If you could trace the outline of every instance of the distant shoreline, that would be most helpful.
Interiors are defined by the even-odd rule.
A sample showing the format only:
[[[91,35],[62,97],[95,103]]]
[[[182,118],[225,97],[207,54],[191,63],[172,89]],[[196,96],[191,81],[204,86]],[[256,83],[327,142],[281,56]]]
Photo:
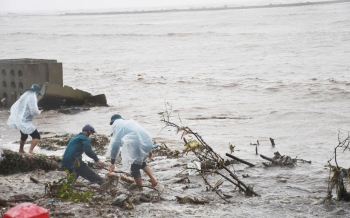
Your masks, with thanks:
[[[233,7],[229,6],[217,7],[210,7],[212,8],[206,7],[199,8],[181,9],[177,9],[155,10],[151,10],[131,11],[109,12],[86,12],[70,13],[65,13],[60,15],[109,15],[130,14],[136,14],[157,13],[182,12],[203,11],[209,11],[228,10],[249,9],[264,8],[285,7],[293,7],[300,6],[315,5],[328,4],[341,3],[350,2],[350,0],[336,0],[334,1],[326,1],[310,2],[300,3],[278,4],[261,5],[257,6],[245,6]]]

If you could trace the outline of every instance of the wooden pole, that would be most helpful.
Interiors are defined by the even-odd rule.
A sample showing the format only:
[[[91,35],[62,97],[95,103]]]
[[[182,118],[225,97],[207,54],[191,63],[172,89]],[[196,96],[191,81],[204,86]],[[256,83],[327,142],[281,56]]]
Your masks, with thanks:
[[[274,139],[270,138],[270,141],[272,145],[272,147],[275,147],[275,144]]]

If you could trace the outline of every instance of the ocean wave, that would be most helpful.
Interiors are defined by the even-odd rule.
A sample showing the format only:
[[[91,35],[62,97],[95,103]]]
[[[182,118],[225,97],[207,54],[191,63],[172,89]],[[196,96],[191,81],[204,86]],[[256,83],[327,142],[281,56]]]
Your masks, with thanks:
[[[33,33],[27,32],[15,32],[11,33],[6,33],[0,34],[0,36],[14,36],[19,35],[23,36],[34,35],[42,35],[40,34]]]
[[[253,119],[250,117],[240,117],[224,116],[225,115],[218,116],[212,115],[214,116],[201,117],[203,116],[199,117],[192,117],[192,118],[190,117],[186,119],[191,120],[207,120],[222,119],[233,119],[240,120]]]
[[[27,35],[45,36],[50,37],[94,37],[98,38],[100,37],[104,38],[109,37],[113,38],[118,37],[191,37],[195,36],[212,35],[216,34],[217,35],[221,35],[223,34],[212,32],[205,32],[185,33],[175,33],[155,34],[149,34],[129,33],[112,33],[108,34],[104,33],[88,34],[79,34],[75,33],[65,34],[61,34],[53,33],[55,34],[41,33],[21,32],[14,32],[12,33],[6,33],[0,34],[0,36],[15,36],[20,35],[18,36]]]
[[[232,88],[236,87],[240,85],[239,83],[231,82],[230,83],[222,84],[211,84],[213,83],[207,85],[211,86],[220,87],[228,88]]]
[[[210,31],[206,31],[208,32],[201,32],[185,33],[167,33],[167,37],[168,36],[174,37],[172,36],[180,37],[195,36],[211,35],[226,35],[228,34],[223,34]],[[161,36],[160,34],[159,36]]]

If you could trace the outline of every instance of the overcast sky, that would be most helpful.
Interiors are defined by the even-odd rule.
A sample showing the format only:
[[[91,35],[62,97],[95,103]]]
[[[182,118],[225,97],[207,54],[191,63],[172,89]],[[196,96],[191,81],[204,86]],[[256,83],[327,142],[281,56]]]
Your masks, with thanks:
[[[194,6],[208,6],[231,5],[263,4],[278,2],[278,0],[0,0],[0,12],[43,12],[66,11],[94,11],[102,10],[106,11],[115,10],[158,8],[167,8],[172,7],[174,8]],[[283,3],[295,1],[296,0],[279,0],[279,2]]]

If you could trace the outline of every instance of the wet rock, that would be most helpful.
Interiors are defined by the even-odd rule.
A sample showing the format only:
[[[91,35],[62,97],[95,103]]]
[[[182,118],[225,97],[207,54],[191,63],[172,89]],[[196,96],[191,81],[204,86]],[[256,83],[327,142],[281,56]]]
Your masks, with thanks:
[[[113,199],[112,204],[117,206],[121,206],[119,207],[123,206],[123,203],[127,200],[129,196],[125,194],[122,194],[118,196]]]

